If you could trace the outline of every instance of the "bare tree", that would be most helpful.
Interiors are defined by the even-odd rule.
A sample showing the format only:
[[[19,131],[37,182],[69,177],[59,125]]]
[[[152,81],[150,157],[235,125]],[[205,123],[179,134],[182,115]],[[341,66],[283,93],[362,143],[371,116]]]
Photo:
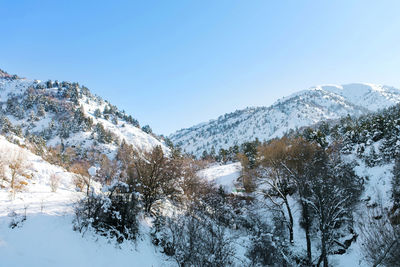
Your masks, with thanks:
[[[60,180],[61,180],[60,176],[55,173],[53,173],[52,175],[51,173],[50,180],[50,187],[52,192],[56,192],[59,186]]]
[[[86,195],[89,196],[91,183],[91,177],[88,172],[89,164],[88,162],[80,161],[81,162],[76,162],[70,167],[70,171],[76,174],[74,181],[75,185],[82,191],[86,188]]]
[[[241,164],[242,168],[240,178],[239,178],[241,182],[246,193],[251,193],[255,191],[257,186],[256,181],[257,180],[256,169],[250,163],[249,158],[243,153],[239,153],[238,152],[237,157]]]
[[[164,248],[164,252],[168,255],[173,257],[179,266],[231,266],[233,263],[233,257],[235,253],[232,243],[232,238],[226,232],[226,228],[217,221],[211,220],[211,218],[204,214],[195,207],[192,207],[184,214],[167,218],[162,234],[162,244]]]
[[[282,214],[284,218],[288,218],[287,222],[290,238],[290,242],[293,243],[293,221],[292,210],[290,206],[288,197],[295,193],[296,189],[300,189],[301,181],[304,179],[306,166],[314,148],[311,144],[302,141],[305,140],[290,140],[286,138],[273,140],[267,144],[260,146],[258,150],[258,161],[260,166],[258,175],[260,182],[267,185],[267,189],[262,191],[265,195]],[[307,247],[311,249],[311,244],[307,244]],[[311,259],[311,253],[309,249],[309,257]],[[303,191],[299,190],[299,194],[301,195]],[[286,215],[282,208],[285,207]],[[303,144],[306,146],[299,146],[299,144]],[[305,235],[308,235],[307,230]]]
[[[313,223],[313,212],[308,203],[305,199],[311,195],[309,186],[309,182],[315,175],[312,170],[316,170],[319,168],[312,168],[315,164],[315,155],[318,151],[322,151],[320,147],[314,143],[309,142],[302,138],[295,138],[290,141],[288,155],[289,153],[288,160],[282,164],[287,173],[295,183],[297,189],[298,197],[297,199],[301,207],[301,220],[300,224],[305,232],[307,251],[307,265],[312,265],[312,254],[311,235]]]
[[[321,247],[321,253],[318,262],[318,267],[322,262],[324,267],[328,267],[328,256],[334,246],[340,244],[337,240],[345,232],[351,229],[353,221],[352,214],[354,207],[358,202],[363,189],[361,180],[355,173],[352,165],[343,162],[334,154],[328,154],[325,150],[321,150],[314,154],[313,164],[309,166],[310,179],[306,185],[311,194],[304,197],[303,201],[307,203],[312,210],[319,229],[319,235]]]
[[[6,174],[5,173],[6,165],[5,156],[4,156],[2,151],[0,151],[0,183],[1,181],[0,187],[2,188],[6,187],[5,182],[7,182]]]
[[[28,171],[29,167],[27,160],[27,156],[25,152],[20,150],[9,153],[7,156],[6,163],[9,169],[10,177],[5,179],[8,183],[8,185],[11,190],[12,196],[14,197],[16,192],[22,191],[28,183],[27,181],[32,178]]]
[[[142,199],[144,204],[144,210],[149,213],[155,201],[159,200],[165,197],[173,200],[179,192],[178,183],[182,176],[182,172],[180,166],[180,161],[166,156],[160,146],[156,146],[152,151],[139,153],[137,151],[133,159],[133,164],[130,164],[128,168],[128,184],[134,189],[142,195]]]
[[[366,260],[374,266],[400,266],[400,225],[393,222],[390,217],[390,212],[384,208],[382,203],[380,200],[377,206],[369,209],[367,214],[361,214],[361,219],[359,223],[362,251]]]
[[[197,175],[197,171],[201,168],[197,166],[198,162],[192,159],[188,158],[182,158],[179,164],[181,169],[182,179],[179,180],[179,186],[183,192],[182,200],[187,200],[185,201],[190,202],[200,198],[208,189],[208,183],[204,180],[200,179]]]
[[[98,171],[97,176],[103,184],[110,184],[115,177],[118,171],[118,167],[116,161],[112,161],[104,154],[99,155],[100,168]]]
[[[291,240],[293,243],[293,219],[291,215],[291,209],[287,197],[297,192],[297,199],[302,209],[301,225],[305,231],[307,247],[307,265],[312,265],[311,236],[313,222],[318,223],[321,243],[321,253],[318,264],[323,262],[326,267],[328,263],[327,256],[338,233],[337,228],[348,224],[351,220],[351,208],[358,200],[362,187],[359,179],[355,174],[351,166],[341,162],[339,157],[334,153],[329,152],[317,144],[309,142],[301,138],[288,139],[282,138],[260,147],[258,156],[261,168],[260,180],[268,186],[268,190],[264,190],[265,194],[276,207],[286,206],[286,214],[280,209],[283,215],[288,218],[288,226]]]

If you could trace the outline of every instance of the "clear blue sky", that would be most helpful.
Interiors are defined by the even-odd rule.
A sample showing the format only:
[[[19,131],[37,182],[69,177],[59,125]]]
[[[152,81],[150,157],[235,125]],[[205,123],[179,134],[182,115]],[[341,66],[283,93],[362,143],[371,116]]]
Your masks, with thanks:
[[[240,1],[230,0],[172,1],[6,1],[0,0],[0,68],[28,78],[76,81],[88,87],[94,92],[125,110],[139,120],[142,125],[149,124],[157,134],[168,134],[181,128],[190,126],[248,106],[270,105],[278,98],[314,85],[328,83],[370,82],[390,85],[400,88],[400,1],[297,1]]]

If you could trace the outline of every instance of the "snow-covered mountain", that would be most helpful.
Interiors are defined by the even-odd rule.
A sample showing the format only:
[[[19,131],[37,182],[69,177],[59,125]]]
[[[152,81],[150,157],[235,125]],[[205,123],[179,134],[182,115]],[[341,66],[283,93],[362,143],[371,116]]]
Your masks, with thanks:
[[[92,94],[89,89],[76,83],[52,81],[43,82],[36,80],[31,80],[8,74],[0,70],[0,132],[4,134],[12,134],[22,137],[26,137],[33,143],[45,143],[49,146],[55,146],[59,145],[76,147],[79,151],[94,149],[106,154],[114,155],[119,144],[124,141],[139,149],[148,149],[160,144],[166,150],[163,141],[149,131],[145,132],[140,128],[138,121],[108,102],[99,97]]]
[[[180,130],[170,136],[172,141],[186,152],[200,156],[204,150],[210,152],[213,146],[217,153],[220,148],[228,148],[234,145],[239,145],[247,141],[254,141],[257,137],[260,141],[282,136],[288,130],[311,125],[324,120],[337,119],[346,115],[357,116],[373,111],[385,108],[400,102],[400,90],[387,86],[361,83],[342,85],[325,85],[313,87],[307,90],[301,91],[279,100],[269,107],[260,107],[248,108],[220,116],[218,119],[196,125],[189,128]]]

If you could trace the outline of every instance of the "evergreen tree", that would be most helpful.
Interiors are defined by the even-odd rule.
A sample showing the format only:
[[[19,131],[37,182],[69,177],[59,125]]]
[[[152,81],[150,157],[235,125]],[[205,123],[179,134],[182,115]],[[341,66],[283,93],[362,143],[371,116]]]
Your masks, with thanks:
[[[392,197],[394,205],[400,207],[400,160],[396,158],[395,163],[393,170],[392,189]]]
[[[150,126],[148,125],[143,126],[141,129],[143,129],[141,130],[148,134],[151,134],[152,132],[152,130]]]
[[[101,113],[100,109],[97,108],[94,113],[95,118],[101,118]]]
[[[45,114],[45,109],[43,104],[39,104],[37,111],[37,116],[39,117],[43,117]]]

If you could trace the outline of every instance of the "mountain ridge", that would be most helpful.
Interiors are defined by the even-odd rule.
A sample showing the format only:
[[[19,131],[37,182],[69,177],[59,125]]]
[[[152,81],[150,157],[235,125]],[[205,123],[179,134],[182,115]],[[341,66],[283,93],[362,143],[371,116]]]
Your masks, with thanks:
[[[311,125],[324,120],[337,119],[347,115],[358,116],[390,106],[400,102],[400,90],[389,86],[366,83],[353,83],[344,85],[329,84],[312,87],[292,94],[277,100],[270,106],[250,107],[221,115],[216,119],[179,130],[169,136],[173,143],[181,147],[183,151],[199,156],[205,151],[210,152],[213,146],[216,151],[221,148],[226,148],[256,139],[263,140],[281,136],[289,130]]]

